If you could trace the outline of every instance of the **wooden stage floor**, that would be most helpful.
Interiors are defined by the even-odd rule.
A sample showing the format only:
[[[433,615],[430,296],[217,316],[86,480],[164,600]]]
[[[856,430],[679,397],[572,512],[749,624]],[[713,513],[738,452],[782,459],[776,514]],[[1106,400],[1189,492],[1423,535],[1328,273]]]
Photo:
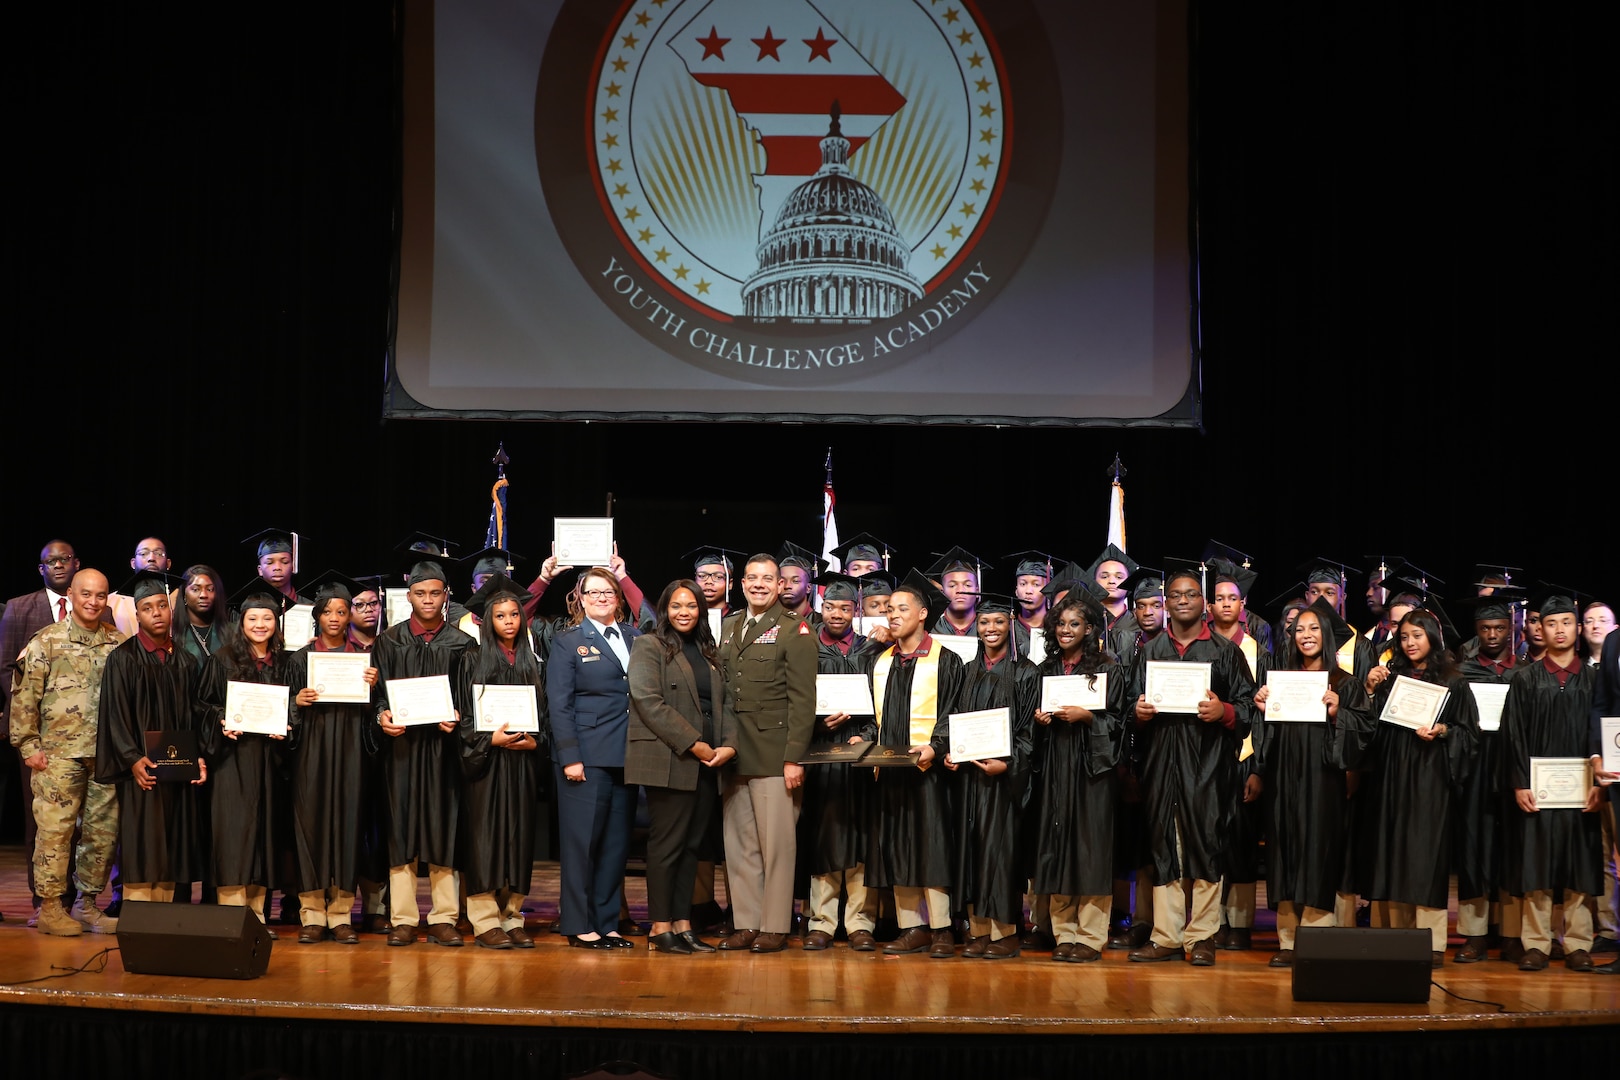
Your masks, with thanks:
[[[83,966],[117,938],[52,938],[22,925],[28,908],[19,849],[0,850],[0,1004],[287,1021],[349,1020],[504,1027],[813,1033],[926,1035],[1364,1033],[1591,1026],[1620,1024],[1620,978],[1568,972],[1559,964],[1530,975],[1498,960],[1464,967],[1447,962],[1423,1005],[1295,1003],[1288,972],[1266,966],[1276,942],[1267,912],[1251,952],[1221,952],[1213,969],[1195,969],[1180,961],[1135,965],[1116,950],[1087,965],[1055,964],[1045,952],[997,962],[852,952],[840,942],[825,953],[804,953],[796,941],[783,953],[680,956],[649,953],[642,937],[634,950],[604,952],[570,949],[544,918],[555,911],[556,865],[538,864],[532,906],[538,909],[537,949],[522,952],[440,947],[422,940],[408,948],[389,948],[381,937],[364,935],[359,946],[298,945],[295,928],[282,928],[265,977],[246,981],[131,975],[112,953],[102,969],[28,982]],[[641,913],[641,881],[632,879],[631,907]]]

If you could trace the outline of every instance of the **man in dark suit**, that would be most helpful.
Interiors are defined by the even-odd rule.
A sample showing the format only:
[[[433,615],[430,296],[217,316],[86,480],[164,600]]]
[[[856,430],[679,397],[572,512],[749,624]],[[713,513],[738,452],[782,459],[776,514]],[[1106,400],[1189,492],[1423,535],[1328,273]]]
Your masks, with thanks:
[[[737,756],[722,797],[726,857],[735,932],[721,942],[721,949],[772,953],[785,947],[791,929],[796,851],[795,833],[805,771],[798,761],[807,749],[814,726],[817,640],[809,624],[780,606],[777,563],[771,555],[759,553],[747,561],[742,584],[748,609],[727,618],[723,627],[720,655],[728,695],[737,719]]]
[[[0,748],[0,813],[0,824],[6,816],[6,806],[21,803],[24,825],[24,851],[31,853],[35,843],[36,828],[33,816],[29,769],[18,760],[10,747],[10,703],[13,683],[18,671],[17,661],[27,644],[38,631],[66,617],[69,606],[69,584],[80,565],[72,544],[54,539],[41,550],[39,568],[43,586],[40,590],[13,598],[6,603],[0,618]],[[32,859],[27,861],[30,893],[34,891]],[[12,793],[13,777],[21,777],[19,794]],[[38,894],[32,897],[35,911],[41,906]]]
[[[1603,651],[1599,662],[1590,715],[1591,737],[1601,742],[1601,718],[1620,715],[1620,648],[1611,642]],[[1607,817],[1609,838],[1615,837],[1615,786],[1603,788],[1604,799],[1598,810]],[[1608,963],[1592,968],[1594,972],[1605,974],[1620,974],[1620,960],[1612,960]],[[1599,779],[1616,780],[1615,774],[1599,772]]]

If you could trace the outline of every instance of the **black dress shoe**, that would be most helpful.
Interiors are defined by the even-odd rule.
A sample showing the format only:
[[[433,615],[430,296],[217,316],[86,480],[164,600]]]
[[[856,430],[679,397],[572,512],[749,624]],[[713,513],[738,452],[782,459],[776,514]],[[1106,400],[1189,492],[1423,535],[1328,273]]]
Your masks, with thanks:
[[[600,940],[604,942],[608,948],[614,948],[618,949],[633,948],[634,944],[625,938],[614,934],[611,934],[603,936]]]
[[[715,947],[702,940],[693,930],[678,933],[679,938],[686,944],[692,953],[713,953],[717,951]]]
[[[566,935],[566,939],[570,947],[596,950],[600,950],[612,948],[605,938],[587,939],[574,935]]]
[[[649,936],[648,940],[649,950],[682,955],[691,955],[693,950],[681,937],[672,931],[667,931],[662,933]]]
[[[621,936],[646,936],[649,932],[649,928],[643,926],[632,919],[627,918],[618,920],[617,931]]]

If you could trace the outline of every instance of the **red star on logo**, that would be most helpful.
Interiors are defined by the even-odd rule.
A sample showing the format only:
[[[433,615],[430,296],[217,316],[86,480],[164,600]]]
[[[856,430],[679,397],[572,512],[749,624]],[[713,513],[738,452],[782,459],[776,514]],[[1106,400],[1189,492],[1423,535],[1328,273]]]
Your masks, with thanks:
[[[823,29],[818,27],[816,39],[800,39],[810,47],[810,62],[819,57],[826,60],[830,63],[830,48],[839,40],[825,37]]]
[[[771,28],[768,26],[764,37],[750,40],[759,47],[759,55],[756,60],[762,60],[768,56],[779,61],[778,48],[787,39],[777,39],[773,37]]]
[[[705,51],[700,59],[705,60],[712,56],[724,61],[723,48],[731,39],[718,37],[715,26],[711,25],[709,38],[700,38],[696,39],[699,44],[703,45]]]

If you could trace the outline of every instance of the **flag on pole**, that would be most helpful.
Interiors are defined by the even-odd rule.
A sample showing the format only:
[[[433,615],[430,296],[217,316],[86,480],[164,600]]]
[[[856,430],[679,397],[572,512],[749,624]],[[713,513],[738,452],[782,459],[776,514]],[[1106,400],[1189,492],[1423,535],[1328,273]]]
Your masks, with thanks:
[[[832,480],[831,461],[831,450],[829,447],[825,467],[823,541],[821,557],[831,571],[838,572],[842,570],[841,560],[833,553],[840,543],[835,517],[836,499]]]
[[[1108,522],[1108,533],[1107,542],[1116,545],[1122,552],[1127,551],[1123,485],[1122,479],[1126,471],[1117,453],[1111,468],[1112,478]]]
[[[504,442],[498,449],[493,461],[497,468],[497,478],[491,490],[492,505],[484,544],[485,548],[497,548],[510,551],[507,512],[507,495],[509,483],[504,474],[504,467],[510,460],[504,451]]]

